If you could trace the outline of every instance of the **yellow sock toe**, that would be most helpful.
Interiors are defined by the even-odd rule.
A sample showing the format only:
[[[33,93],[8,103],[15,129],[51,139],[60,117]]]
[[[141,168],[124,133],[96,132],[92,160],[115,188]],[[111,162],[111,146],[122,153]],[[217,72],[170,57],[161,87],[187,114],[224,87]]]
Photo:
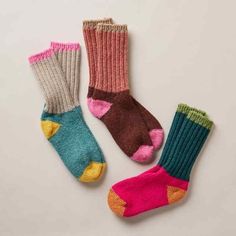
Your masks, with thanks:
[[[87,166],[83,172],[83,173],[79,178],[80,181],[83,182],[94,182],[98,180],[103,174],[106,166],[106,163],[92,162],[94,161],[90,162],[88,166]]]

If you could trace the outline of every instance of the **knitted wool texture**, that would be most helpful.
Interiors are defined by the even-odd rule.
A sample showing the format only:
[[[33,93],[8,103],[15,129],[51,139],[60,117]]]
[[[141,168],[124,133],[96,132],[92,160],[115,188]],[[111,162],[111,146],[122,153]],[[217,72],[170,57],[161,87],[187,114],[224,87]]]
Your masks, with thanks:
[[[78,96],[79,64],[79,60],[80,48],[79,44],[64,44],[52,43],[52,48],[30,57],[29,61],[37,79],[43,92],[46,103],[41,119],[41,126],[44,134],[49,141],[53,146],[71,173],[79,180],[83,182],[92,182],[98,180],[105,168],[105,163],[103,155],[93,135],[84,121],[81,109],[79,105]]]
[[[160,160],[158,164],[149,170],[137,176],[119,182],[113,185],[108,196],[108,203],[112,211],[120,216],[129,217],[157,208],[177,202],[185,196],[189,185],[189,180],[192,168],[199,153],[212,127],[213,123],[208,117],[206,113],[183,104],[180,104],[177,109],[165,146]]]
[[[93,115],[103,121],[118,145],[132,160],[139,162],[148,162],[152,156],[154,149],[160,149],[163,139],[163,130],[158,121],[130,95],[128,81],[128,31],[126,25],[113,25],[111,19],[105,20],[91,21],[84,21],[83,28],[85,42],[88,56],[90,76],[88,96],[88,105],[90,110]]]

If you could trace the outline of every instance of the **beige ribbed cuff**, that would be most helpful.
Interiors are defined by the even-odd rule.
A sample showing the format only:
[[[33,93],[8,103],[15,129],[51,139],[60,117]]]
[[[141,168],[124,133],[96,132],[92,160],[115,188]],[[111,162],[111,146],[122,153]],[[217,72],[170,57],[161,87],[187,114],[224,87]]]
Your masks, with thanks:
[[[51,47],[53,50],[55,54],[59,64],[62,69],[63,73],[64,73],[67,84],[74,103],[77,107],[79,104],[79,96],[78,98],[79,93],[79,89],[80,59],[80,47],[79,43],[65,43],[51,42]]]
[[[30,57],[29,60],[34,73],[42,89],[46,102],[46,106],[45,110],[50,113],[56,114],[61,113],[72,110],[75,106],[74,104],[64,77],[64,75],[59,65],[55,55],[52,49],[50,49],[36,55]]]

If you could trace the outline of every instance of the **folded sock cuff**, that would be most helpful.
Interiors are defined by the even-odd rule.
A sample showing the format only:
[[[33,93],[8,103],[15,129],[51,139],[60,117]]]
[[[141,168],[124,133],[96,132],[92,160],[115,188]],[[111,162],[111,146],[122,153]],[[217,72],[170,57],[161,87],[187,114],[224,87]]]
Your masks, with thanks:
[[[113,23],[112,18],[103,18],[105,19],[91,20],[87,20],[83,21],[83,28],[88,28],[95,29],[99,23],[111,24]]]
[[[203,115],[195,111],[190,111],[187,117],[187,119],[189,119],[194,122],[210,130],[211,129],[213,125],[213,121],[210,120],[207,116],[203,116]]]
[[[187,115],[190,111],[193,111],[199,113],[204,116],[207,116],[206,112],[199,109],[197,109],[193,107],[188,106],[187,104],[181,104],[183,103],[179,104],[177,108],[177,112],[179,112],[183,113]]]
[[[128,30],[128,29],[127,25],[121,25],[113,24],[109,24],[99,23],[97,26],[96,31],[100,31],[115,32],[127,32]]]
[[[47,58],[52,56],[53,52],[54,51],[50,48],[51,49],[48,49],[44,51],[33,55],[28,58],[30,64],[37,63],[35,62],[41,61]]]

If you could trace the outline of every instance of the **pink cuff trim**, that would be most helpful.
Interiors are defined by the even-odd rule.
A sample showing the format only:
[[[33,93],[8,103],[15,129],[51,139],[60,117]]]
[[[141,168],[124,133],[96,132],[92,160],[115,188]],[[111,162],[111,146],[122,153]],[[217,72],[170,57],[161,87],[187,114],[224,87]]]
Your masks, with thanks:
[[[40,61],[49,57],[52,55],[53,51],[52,49],[48,49],[40,53],[30,56],[28,59],[30,63],[30,64]]]
[[[51,48],[55,50],[63,49],[64,50],[79,50],[80,48],[80,44],[78,43],[65,43],[51,42]]]

